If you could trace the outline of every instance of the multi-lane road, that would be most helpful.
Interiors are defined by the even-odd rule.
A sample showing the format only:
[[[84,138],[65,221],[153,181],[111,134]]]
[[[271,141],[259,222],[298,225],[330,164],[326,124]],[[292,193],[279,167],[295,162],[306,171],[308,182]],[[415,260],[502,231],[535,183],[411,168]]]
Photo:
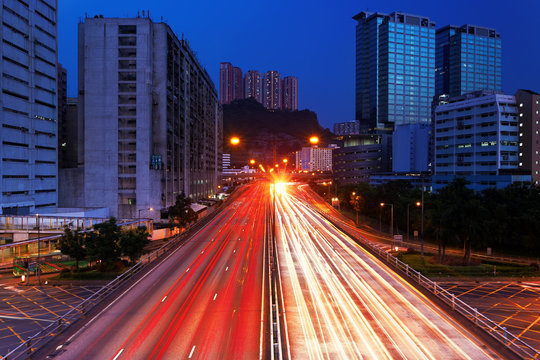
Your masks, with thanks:
[[[264,340],[263,263],[265,222],[268,194],[267,185],[261,183],[242,188],[230,205],[180,248],[171,254],[149,273],[104,310],[100,315],[78,331],[62,346],[63,352],[56,358],[65,359],[222,359],[224,355],[232,359],[259,359],[265,357]]]
[[[488,350],[469,333],[432,304],[406,282],[306,205],[309,195],[296,185],[278,185],[276,189],[277,217],[277,244],[280,274],[284,300],[289,353],[292,359],[482,359],[498,358],[496,354]]]
[[[258,182],[241,188],[224,209],[179,248],[169,255],[63,343],[58,359],[261,359],[270,357],[269,334],[268,268],[265,262],[267,247],[266,236],[272,232],[266,225],[272,211],[271,186],[266,182]],[[306,204],[311,201],[309,195],[296,185],[277,184],[275,191],[277,264],[271,267],[278,272],[280,282],[281,328],[285,358],[298,359],[488,359],[498,357],[402,279],[365,251]]]

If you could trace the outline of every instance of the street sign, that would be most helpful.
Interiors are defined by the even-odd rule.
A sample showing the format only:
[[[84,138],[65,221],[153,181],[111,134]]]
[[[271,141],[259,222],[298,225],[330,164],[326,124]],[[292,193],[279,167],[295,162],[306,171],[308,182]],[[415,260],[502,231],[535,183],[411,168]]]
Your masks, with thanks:
[[[394,235],[394,242],[402,242],[403,240],[403,235]]]
[[[34,263],[29,263],[28,266],[28,272],[35,272],[37,268],[37,263],[33,262]]]

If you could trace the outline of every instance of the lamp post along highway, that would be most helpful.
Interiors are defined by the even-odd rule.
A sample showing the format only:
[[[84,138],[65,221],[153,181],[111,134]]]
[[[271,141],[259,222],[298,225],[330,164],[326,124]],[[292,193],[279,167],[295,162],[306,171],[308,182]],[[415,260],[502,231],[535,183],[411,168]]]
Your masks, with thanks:
[[[36,214],[36,218],[38,235],[38,239],[37,243],[38,249],[38,256],[36,262],[36,271],[39,285],[41,285],[40,276],[40,264],[39,266],[40,260],[40,221],[39,214]]]
[[[390,230],[391,236],[393,237],[393,204],[385,203],[381,203],[380,206],[382,207],[386,206],[390,206],[391,208],[391,213]]]

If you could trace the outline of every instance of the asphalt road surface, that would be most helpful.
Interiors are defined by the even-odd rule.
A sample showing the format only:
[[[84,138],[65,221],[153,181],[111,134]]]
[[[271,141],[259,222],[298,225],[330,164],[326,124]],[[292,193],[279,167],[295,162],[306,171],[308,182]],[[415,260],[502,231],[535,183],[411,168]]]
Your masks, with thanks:
[[[264,357],[264,336],[263,269],[265,212],[267,208],[268,184],[257,183],[240,189],[233,204],[227,207],[193,237],[107,307],[101,315],[95,318],[73,335],[62,347],[63,352],[55,358],[62,359],[224,359],[259,359]]]
[[[277,220],[277,242],[279,266],[283,293],[290,358],[295,359],[491,359],[499,357],[482,344],[471,334],[437,308],[406,282],[318,214],[306,207],[304,200],[309,197],[299,186],[278,184],[276,188]]]

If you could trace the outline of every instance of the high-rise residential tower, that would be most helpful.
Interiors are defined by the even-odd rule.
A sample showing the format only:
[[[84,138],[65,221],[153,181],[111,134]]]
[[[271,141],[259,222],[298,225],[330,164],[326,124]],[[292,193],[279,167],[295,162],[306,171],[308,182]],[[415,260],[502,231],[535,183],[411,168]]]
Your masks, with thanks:
[[[298,110],[298,77],[288,76],[283,79],[282,88],[283,97],[282,102],[282,110],[288,110],[293,111]]]
[[[243,77],[242,70],[238,67],[233,67],[233,100],[241,99],[244,97],[243,82]]]
[[[435,23],[426,17],[397,12],[390,14],[361,12],[352,18],[357,20],[356,33],[356,118],[361,121],[361,126],[370,130],[385,129],[393,129],[394,125],[422,123],[429,123],[431,115],[431,101],[434,94],[435,38]]]
[[[21,214],[54,212],[57,207],[58,198],[57,133],[57,57],[57,0],[3,0],[0,15],[3,24],[0,36],[2,43],[0,52],[2,57],[2,76],[0,80],[2,106],[0,110],[0,214]]]
[[[219,86],[220,90],[219,95],[221,105],[222,104],[228,104],[234,100],[235,90],[235,73],[234,68],[232,64],[228,62],[221,62],[220,65],[220,82]]]
[[[260,103],[263,104],[263,83],[262,74],[255,70],[250,70],[245,73],[244,78],[244,98],[248,98],[252,97]]]
[[[519,123],[518,164],[519,168],[531,173],[532,184],[539,185],[540,181],[540,100],[540,94],[529,90],[520,89],[516,92],[515,97],[519,116],[518,119]]]
[[[436,95],[446,94],[453,97],[480,90],[488,90],[501,91],[501,42],[500,35],[495,29],[469,25],[458,26],[448,25],[436,31]]]
[[[266,109],[273,110],[281,110],[282,106],[282,91],[281,87],[282,83],[280,73],[276,71],[267,71],[264,76],[263,99],[263,104]]]
[[[194,200],[209,197],[217,187],[217,177],[221,161],[220,140],[222,135],[221,112],[214,84],[185,39],[179,40],[167,24],[153,22],[148,18],[86,18],[79,26],[79,113],[84,125],[84,178],[82,182],[85,207],[107,207],[112,217],[131,218],[141,216],[160,219],[160,212],[175,203],[175,196],[183,192]]]

